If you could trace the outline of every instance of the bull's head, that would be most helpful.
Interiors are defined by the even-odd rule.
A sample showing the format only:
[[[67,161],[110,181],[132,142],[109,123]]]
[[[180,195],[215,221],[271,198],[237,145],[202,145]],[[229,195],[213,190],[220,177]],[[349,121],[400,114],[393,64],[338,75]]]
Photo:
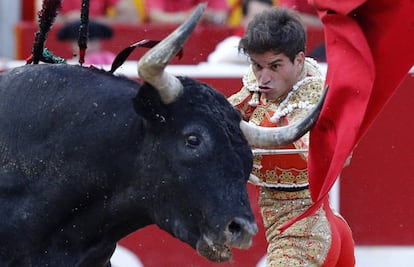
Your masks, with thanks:
[[[178,136],[187,136],[186,146],[176,148],[176,157],[188,166],[178,172],[180,183],[184,184],[188,183],[192,190],[178,192],[183,197],[188,198],[188,208],[189,214],[180,216],[163,210],[162,214],[156,214],[154,220],[157,224],[177,237],[195,247],[200,254],[213,261],[227,261],[231,259],[230,247],[246,248],[250,246],[252,237],[257,231],[257,227],[252,220],[251,213],[243,211],[244,217],[228,217],[226,213],[213,207],[222,206],[223,201],[234,209],[241,204],[245,209],[248,205],[246,192],[242,192],[252,167],[251,148],[247,145],[246,138],[253,147],[278,146],[292,142],[309,130],[318,114],[321,104],[301,123],[272,130],[251,126],[244,122],[240,122],[240,116],[228,103],[223,96],[212,95],[207,85],[200,85],[190,79],[176,77],[164,70],[170,61],[180,49],[195,27],[204,9],[204,5],[200,5],[194,12],[190,18],[166,38],[145,54],[138,63],[138,74],[143,81],[158,92],[162,109],[156,108],[157,113],[149,116],[157,117],[161,127],[171,127]],[[193,213],[195,204],[190,199],[203,198],[203,207],[212,207],[208,215],[203,211],[199,214]],[[142,106],[155,104],[152,98],[150,102],[137,98],[136,108],[139,113],[145,113]],[[186,174],[190,170],[197,170],[205,176],[195,180],[187,179]],[[205,223],[195,227],[185,222],[185,216],[192,216]],[[210,195],[214,190],[206,180],[206,178],[217,187],[221,186],[225,193],[219,196]],[[215,113],[214,122],[210,116],[206,125],[202,123],[203,113],[207,110]],[[176,188],[172,189],[167,186],[165,200],[172,198],[175,193],[181,189]],[[193,118],[197,118],[198,125],[189,127],[183,122],[181,126],[182,117],[189,121]],[[218,143],[227,155],[220,155],[220,151],[211,151]],[[186,88],[197,87],[201,96],[193,96],[199,92],[190,93]],[[230,125],[219,121],[227,119],[231,117]],[[141,90],[150,94],[145,83]],[[216,166],[218,170],[211,170],[206,166]],[[195,107],[202,106],[204,102],[210,103],[208,107]],[[198,188],[199,195],[194,195],[194,188]],[[235,179],[231,177],[243,176],[245,179]],[[232,173],[230,177],[217,176]],[[174,151],[164,151],[174,156]],[[162,204],[156,204],[159,209],[163,209]],[[203,102],[203,97],[211,98]],[[231,141],[225,140],[230,136]],[[209,160],[210,165],[204,163]],[[232,194],[225,194],[231,190]],[[158,139],[165,140],[167,137]],[[186,108],[191,105],[191,109]],[[154,175],[158,174],[155,170]],[[209,216],[214,218],[205,218]]]
[[[171,144],[160,144],[163,156],[175,159],[173,170],[167,175],[178,176],[179,186],[167,184],[170,179],[164,179],[165,183],[158,186],[165,203],[154,203],[158,212],[152,216],[156,224],[192,246],[203,256],[213,261],[227,261],[231,259],[231,247],[246,249],[251,245],[253,235],[258,231],[249,206],[246,185],[252,165],[252,153],[239,127],[240,117],[223,96],[206,85],[188,78],[176,77],[165,70],[166,66],[180,49],[195,27],[205,7],[202,3],[194,12],[191,17],[173,32],[144,55],[138,63],[138,75],[145,82],[140,90],[140,94],[136,99],[136,108],[139,114],[145,114],[154,126],[158,142],[166,142],[175,134],[174,140],[182,140],[170,151]],[[170,200],[175,198],[185,199],[178,210],[184,212],[180,215],[165,204],[174,205]],[[155,176],[159,175],[155,166],[152,170]],[[159,96],[152,97],[155,88]],[[226,152],[217,151],[217,145]],[[194,177],[194,173],[200,173],[200,177]],[[151,146],[152,151],[159,149]],[[230,156],[228,160],[223,159]]]

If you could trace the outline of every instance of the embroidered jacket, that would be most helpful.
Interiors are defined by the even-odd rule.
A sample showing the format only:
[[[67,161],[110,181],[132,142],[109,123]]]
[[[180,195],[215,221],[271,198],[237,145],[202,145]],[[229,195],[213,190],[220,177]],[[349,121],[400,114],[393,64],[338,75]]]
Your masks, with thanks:
[[[294,85],[292,89],[284,99],[276,101],[269,101],[258,92],[258,84],[251,68],[249,70],[243,78],[243,86],[241,90],[229,98],[230,103],[241,111],[243,119],[260,126],[269,127],[276,127],[286,125],[301,120],[318,101],[322,93],[324,82],[324,77],[316,61],[310,58],[306,58],[304,70],[301,79]],[[252,174],[259,179],[254,183],[263,186],[283,189],[302,188],[308,187],[307,157],[307,153],[300,154],[256,155],[254,159],[254,166]],[[288,148],[307,149],[309,144],[309,132],[292,144],[281,148]]]

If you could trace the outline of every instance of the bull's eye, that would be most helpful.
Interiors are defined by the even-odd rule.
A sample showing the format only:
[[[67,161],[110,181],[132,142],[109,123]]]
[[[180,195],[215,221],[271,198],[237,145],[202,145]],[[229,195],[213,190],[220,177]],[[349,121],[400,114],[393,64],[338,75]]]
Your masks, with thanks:
[[[196,146],[200,145],[200,138],[199,138],[195,135],[190,135],[187,137],[186,144],[188,146]]]
[[[193,164],[194,164],[204,157],[211,155],[215,143],[208,128],[202,124],[191,122],[184,126],[179,134],[179,141],[175,144],[177,144],[177,148],[176,155],[180,155],[182,159],[187,160]]]

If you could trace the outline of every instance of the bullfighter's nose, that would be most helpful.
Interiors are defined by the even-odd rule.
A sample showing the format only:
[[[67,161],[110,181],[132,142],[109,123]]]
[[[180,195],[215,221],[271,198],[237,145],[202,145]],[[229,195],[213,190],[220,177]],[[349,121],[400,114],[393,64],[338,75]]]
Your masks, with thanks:
[[[226,233],[227,239],[227,245],[232,247],[236,247],[242,249],[246,249],[250,247],[252,242],[252,237],[258,232],[258,228],[256,223],[245,219],[244,218],[236,217],[227,225]]]

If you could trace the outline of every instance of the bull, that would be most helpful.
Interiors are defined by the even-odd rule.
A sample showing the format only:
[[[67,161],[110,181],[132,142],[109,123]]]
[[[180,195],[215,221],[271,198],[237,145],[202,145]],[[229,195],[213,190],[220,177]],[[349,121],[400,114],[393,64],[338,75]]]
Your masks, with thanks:
[[[255,140],[257,129],[249,130],[249,126],[241,123],[240,115],[227,101],[225,97],[208,85],[186,77],[175,77],[164,70],[192,32],[204,8],[200,5],[190,18],[139,60],[138,71],[142,83],[101,70],[66,64],[38,64],[21,66],[0,74],[0,214],[3,218],[0,222],[0,266],[108,266],[117,242],[130,233],[150,224],[155,224],[175,237],[188,244],[209,260],[219,262],[231,260],[231,248],[248,249],[257,228],[249,203],[246,186],[252,166],[252,152],[246,137]],[[286,131],[268,134],[273,143],[292,141],[307,131],[317,115],[315,111],[301,123],[284,127]]]

